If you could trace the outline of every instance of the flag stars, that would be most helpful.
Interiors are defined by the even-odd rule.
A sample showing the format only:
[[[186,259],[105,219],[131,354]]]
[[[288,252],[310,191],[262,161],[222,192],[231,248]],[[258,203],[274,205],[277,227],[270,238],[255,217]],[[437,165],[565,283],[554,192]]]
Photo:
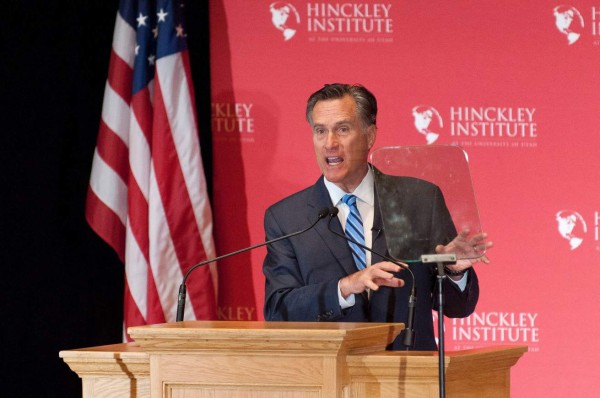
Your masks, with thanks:
[[[176,34],[177,37],[185,37],[184,29],[182,25],[183,24],[179,24],[179,25],[175,27],[177,33]]]
[[[166,22],[166,16],[169,14],[166,12],[161,8],[159,12],[157,14],[158,18],[158,22]]]
[[[138,27],[145,26],[146,26],[146,20],[148,17],[149,16],[145,16],[141,13],[140,13],[138,18],[136,18],[136,19],[138,23]]]
[[[155,62],[156,58],[154,54],[153,56],[152,54],[147,58],[148,60],[148,64],[151,66],[155,65]]]
[[[158,26],[156,26],[156,27],[152,29],[153,35],[155,39],[158,37]]]

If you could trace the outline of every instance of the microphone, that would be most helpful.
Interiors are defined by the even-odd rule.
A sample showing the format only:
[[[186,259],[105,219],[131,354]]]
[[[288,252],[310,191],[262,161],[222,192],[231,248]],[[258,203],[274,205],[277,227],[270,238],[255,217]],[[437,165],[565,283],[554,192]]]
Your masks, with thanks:
[[[331,228],[331,220],[338,215],[339,211],[338,207],[333,207],[329,208],[329,217],[328,226],[329,231],[338,236],[357,245],[370,252],[392,263],[397,265],[406,270],[410,273],[412,280],[412,286],[409,298],[408,307],[408,317],[406,326],[404,332],[403,341],[403,345],[408,349],[414,345],[414,337],[415,333],[414,328],[414,317],[417,298],[416,295],[416,286],[414,274],[410,268],[404,264],[386,255],[381,254],[345,235],[346,234],[341,234],[335,231]],[[382,232],[381,230],[377,230],[378,234]]]
[[[196,269],[207,264],[217,261],[263,246],[304,233],[315,227],[318,222],[330,213],[330,208],[324,208],[319,211],[317,220],[305,229],[292,233],[267,241],[245,248],[211,259],[205,260],[190,267],[186,273],[180,286],[178,296],[176,321],[179,322],[183,321],[185,307],[186,293],[186,282],[190,274]]]

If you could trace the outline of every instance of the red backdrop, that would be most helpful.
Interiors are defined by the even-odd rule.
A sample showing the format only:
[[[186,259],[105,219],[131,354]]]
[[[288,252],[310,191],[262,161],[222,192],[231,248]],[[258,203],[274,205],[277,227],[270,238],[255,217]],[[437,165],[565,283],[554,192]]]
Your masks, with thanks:
[[[362,83],[376,94],[379,104],[377,147],[392,145],[458,144],[467,151],[483,228],[495,243],[491,265],[477,267],[483,292],[475,314],[464,320],[446,320],[447,350],[507,344],[528,344],[529,350],[513,371],[512,395],[519,397],[548,396],[590,396],[589,388],[597,377],[600,344],[596,336],[598,327],[600,266],[599,214],[600,94],[600,2],[578,1],[565,5],[544,1],[472,2],[462,1],[314,2],[296,0],[291,2],[211,0],[211,51],[215,235],[218,255],[264,241],[263,214],[268,205],[314,182],[319,175],[312,149],[311,132],[303,117],[307,97],[326,82]],[[262,319],[264,279],[261,270],[264,248],[220,263],[220,318],[248,320]],[[414,124],[420,113],[426,119]]]

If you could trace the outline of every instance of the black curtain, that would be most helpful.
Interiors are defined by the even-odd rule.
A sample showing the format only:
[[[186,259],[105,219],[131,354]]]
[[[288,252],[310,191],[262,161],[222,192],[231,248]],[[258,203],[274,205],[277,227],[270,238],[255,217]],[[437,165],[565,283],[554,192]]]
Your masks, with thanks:
[[[91,231],[84,218],[85,199],[99,123],[118,0],[54,1],[9,1],[3,3],[3,20],[0,24],[0,109],[2,113],[2,131],[0,137],[2,200],[0,251],[1,367],[2,397],[81,397],[81,381],[57,355],[61,350],[122,342],[123,267],[112,250]],[[196,95],[206,176],[211,187],[210,99],[208,2],[191,0],[187,5],[188,38]]]

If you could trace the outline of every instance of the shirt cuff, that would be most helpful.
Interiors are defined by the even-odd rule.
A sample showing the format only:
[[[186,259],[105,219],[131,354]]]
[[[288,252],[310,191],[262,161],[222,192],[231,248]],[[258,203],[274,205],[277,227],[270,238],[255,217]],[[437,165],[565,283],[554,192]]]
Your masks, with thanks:
[[[338,288],[337,286],[338,295],[338,299],[341,310],[351,307],[355,305],[355,298],[354,294],[350,295],[347,299],[344,299],[341,293],[340,284],[340,282],[338,282]]]
[[[455,283],[459,288],[461,292],[465,292],[464,291],[466,288],[467,283],[468,279],[468,271],[469,273],[468,269],[462,276],[462,278],[458,280],[453,280],[452,278],[448,278],[451,282]],[[339,284],[338,286],[338,292],[339,290]]]

